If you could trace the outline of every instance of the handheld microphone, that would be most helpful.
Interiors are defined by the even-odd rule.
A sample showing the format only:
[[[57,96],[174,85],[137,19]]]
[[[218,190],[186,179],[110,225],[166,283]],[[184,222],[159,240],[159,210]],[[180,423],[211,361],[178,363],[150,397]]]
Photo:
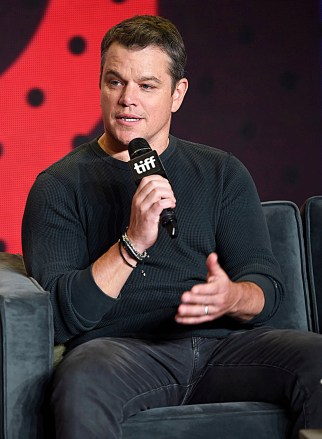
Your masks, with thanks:
[[[129,142],[128,148],[130,157],[129,165],[136,183],[138,185],[145,176],[156,174],[168,179],[165,170],[159,157],[156,151],[152,150],[147,141],[143,138],[136,138]],[[160,224],[164,227],[171,238],[176,238],[178,234],[178,228],[177,221],[174,209],[170,208],[162,210],[160,217]]]

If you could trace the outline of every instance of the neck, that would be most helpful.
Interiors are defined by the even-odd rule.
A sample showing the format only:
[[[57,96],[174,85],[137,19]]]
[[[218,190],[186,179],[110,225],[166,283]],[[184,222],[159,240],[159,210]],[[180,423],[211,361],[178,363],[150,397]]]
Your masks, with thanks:
[[[109,155],[114,158],[118,160],[125,161],[127,162],[129,159],[129,155],[128,151],[126,147],[122,150],[114,148],[108,144],[106,135],[105,133],[98,139],[98,143],[101,148]]]
[[[124,161],[128,162],[130,158],[129,155],[128,150],[126,146],[124,146],[124,149],[113,147],[114,145],[109,143],[105,132],[98,140],[98,142],[101,148],[109,155],[114,158],[118,160]],[[151,148],[154,150],[156,150],[159,155],[163,153],[168,146],[169,142],[169,138],[168,138],[164,146],[160,148],[160,146],[156,147],[152,144],[150,144]]]

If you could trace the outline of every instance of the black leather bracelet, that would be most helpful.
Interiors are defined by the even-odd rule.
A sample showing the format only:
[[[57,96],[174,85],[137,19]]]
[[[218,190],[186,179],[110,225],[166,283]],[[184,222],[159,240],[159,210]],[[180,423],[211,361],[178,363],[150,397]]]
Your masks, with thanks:
[[[137,260],[138,262],[142,262],[147,258],[149,257],[146,251],[142,253],[141,253],[137,251],[128,237],[126,232],[122,235],[120,240],[124,248],[130,256]]]
[[[128,262],[123,254],[122,249],[122,245],[120,239],[118,242],[119,252],[122,258],[126,265],[127,265],[132,268],[136,268],[136,266],[131,264]]]

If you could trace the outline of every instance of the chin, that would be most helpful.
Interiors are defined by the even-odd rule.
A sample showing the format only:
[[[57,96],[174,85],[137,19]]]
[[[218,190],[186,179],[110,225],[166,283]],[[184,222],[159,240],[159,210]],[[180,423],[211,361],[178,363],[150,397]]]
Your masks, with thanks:
[[[111,141],[127,147],[131,140],[135,139],[136,138],[146,138],[144,134],[133,130],[133,126],[132,128],[120,130],[112,131],[114,130],[107,132],[108,137]]]
[[[142,135],[138,134],[133,134],[131,135],[123,136],[122,135],[120,139],[119,137],[119,142],[126,146],[128,146],[128,145],[133,139],[143,137]]]

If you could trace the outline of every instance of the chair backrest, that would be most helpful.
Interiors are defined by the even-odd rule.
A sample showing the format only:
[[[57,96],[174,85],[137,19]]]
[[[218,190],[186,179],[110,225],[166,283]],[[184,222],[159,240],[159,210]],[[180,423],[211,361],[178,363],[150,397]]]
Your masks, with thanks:
[[[263,209],[270,235],[273,253],[280,265],[284,280],[285,290],[283,300],[279,309],[275,315],[271,319],[270,324],[276,328],[312,330],[312,324],[309,291],[306,270],[305,254],[302,225],[299,208],[293,203],[289,201],[270,201],[262,203]]]
[[[314,196],[307,199],[300,209],[303,225],[304,240],[306,253],[308,280],[312,304],[312,314],[314,331],[322,333],[322,196]]]

